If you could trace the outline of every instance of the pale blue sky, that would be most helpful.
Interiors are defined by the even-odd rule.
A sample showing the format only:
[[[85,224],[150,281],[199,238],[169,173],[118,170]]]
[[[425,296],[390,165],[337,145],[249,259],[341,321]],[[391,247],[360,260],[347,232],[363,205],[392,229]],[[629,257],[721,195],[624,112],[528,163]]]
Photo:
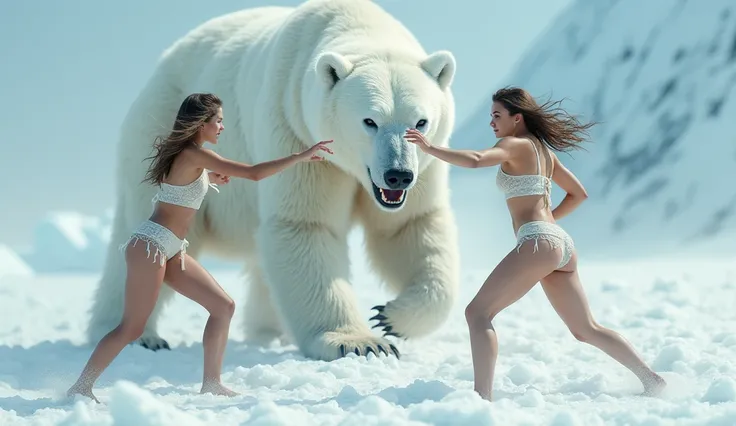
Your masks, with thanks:
[[[0,2],[0,120],[3,139],[0,165],[5,177],[0,180],[1,201],[0,242],[20,249],[30,243],[34,224],[51,210],[70,210],[97,215],[113,205],[113,156],[120,124],[129,106],[149,76],[160,53],[188,30],[209,18],[246,7],[265,5],[295,5],[302,2],[293,0],[220,0],[209,3],[189,0],[135,0],[116,2],[89,0],[24,0]],[[572,0],[454,0],[376,0],[412,30],[428,51],[447,48],[455,54],[458,64],[457,76],[454,84],[459,124],[499,85],[525,50]]]

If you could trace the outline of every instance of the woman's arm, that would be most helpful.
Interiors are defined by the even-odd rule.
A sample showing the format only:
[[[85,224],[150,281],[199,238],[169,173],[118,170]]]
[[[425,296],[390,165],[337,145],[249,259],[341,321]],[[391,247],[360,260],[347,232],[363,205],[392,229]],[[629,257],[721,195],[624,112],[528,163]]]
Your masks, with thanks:
[[[237,162],[223,157],[208,149],[194,149],[185,151],[196,166],[205,168],[221,175],[238,177],[255,181],[258,181],[275,174],[299,162],[306,161],[321,161],[323,158],[315,154],[320,150],[333,154],[331,150],[324,145],[333,141],[321,141],[305,151],[277,159],[263,162],[253,165]]]
[[[557,156],[553,154],[553,169],[552,180],[568,193],[557,207],[552,210],[553,217],[557,220],[567,215],[576,209],[588,196],[586,191],[582,184],[572,172],[568,169],[558,160]]]
[[[502,139],[493,147],[482,151],[462,150],[434,146],[429,143],[420,131],[413,129],[408,129],[405,137],[408,141],[416,144],[425,152],[439,159],[451,164],[462,167],[469,168],[492,167],[510,159],[510,143],[506,138]]]

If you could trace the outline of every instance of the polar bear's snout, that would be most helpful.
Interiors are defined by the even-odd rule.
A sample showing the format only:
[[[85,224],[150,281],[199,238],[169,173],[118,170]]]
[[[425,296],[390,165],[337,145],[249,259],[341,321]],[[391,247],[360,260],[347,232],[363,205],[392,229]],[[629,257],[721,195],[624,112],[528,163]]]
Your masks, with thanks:
[[[414,178],[413,172],[409,170],[395,169],[388,169],[384,174],[384,180],[388,186],[392,190],[403,190],[410,186],[413,182]]]
[[[386,210],[393,211],[402,207],[406,199],[408,190],[414,182],[414,173],[410,170],[394,168],[386,170],[383,174],[383,179],[386,184],[379,187],[371,175],[371,168],[367,169],[370,179],[374,197],[379,206]]]
[[[378,130],[373,141],[373,156],[367,168],[375,200],[382,209],[390,211],[396,211],[402,207],[407,197],[408,192],[414,185],[419,172],[419,165],[416,148],[402,137],[406,130],[406,126],[400,125],[390,125]]]

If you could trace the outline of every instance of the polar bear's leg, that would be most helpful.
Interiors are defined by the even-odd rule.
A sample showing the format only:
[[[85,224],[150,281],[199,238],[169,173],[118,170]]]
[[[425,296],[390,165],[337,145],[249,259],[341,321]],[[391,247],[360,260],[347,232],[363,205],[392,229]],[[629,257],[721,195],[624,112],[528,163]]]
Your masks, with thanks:
[[[361,218],[364,225],[367,255],[372,266],[389,288],[398,294],[395,300],[373,308],[377,311],[371,319],[379,321],[373,328],[380,327],[388,335],[406,338],[424,336],[434,331],[442,325],[453,307],[458,289],[459,275],[459,260],[456,224],[450,205],[446,180],[446,169],[440,165],[433,165],[423,172],[421,180],[408,196],[407,203],[402,211],[391,213],[378,211],[368,195],[361,196]]]
[[[349,280],[349,260],[347,238],[356,187],[355,181],[327,164],[297,164],[273,178],[263,181],[259,190],[262,218],[256,237],[262,261],[264,276],[268,283],[272,299],[286,331],[305,356],[314,359],[333,360],[351,352],[365,356],[368,352],[400,355],[397,350],[388,340],[372,334],[358,307]]]
[[[263,252],[265,273],[270,282],[272,298],[284,322],[284,326],[306,357],[324,360],[333,360],[351,352],[364,356],[372,350],[375,354],[397,352],[388,341],[372,334],[359,311],[349,280],[349,259],[346,235],[337,235],[328,225],[303,222],[293,222],[287,219],[270,216],[262,225],[258,233]]]
[[[118,325],[122,317],[127,269],[124,253],[119,250],[119,245],[125,242],[130,236],[130,227],[126,225],[125,213],[124,208],[117,207],[106,260],[101,278],[95,291],[91,308],[91,315],[87,330],[88,343],[95,344],[106,334]],[[158,301],[145,327],[144,332],[137,342],[144,347],[154,350],[169,349],[169,343],[159,336],[156,330],[158,318],[163,307],[171,298],[173,292],[169,287],[164,285],[159,292]]]
[[[244,318],[245,322],[244,327],[247,340],[263,344],[268,343],[273,340],[282,337],[283,331],[278,314],[275,309],[269,290],[264,279],[263,272],[259,262],[255,259],[248,262],[248,268],[249,287],[248,294],[245,305]]]
[[[452,214],[448,207],[441,207],[433,211],[409,220],[395,233],[387,233],[367,228],[365,233],[367,252],[373,266],[377,272],[398,295],[395,299],[383,305],[375,306],[376,314],[370,319],[378,320],[377,327],[381,327],[386,335],[408,338],[424,336],[436,330],[446,320],[455,300],[458,287],[458,261],[455,226]]]

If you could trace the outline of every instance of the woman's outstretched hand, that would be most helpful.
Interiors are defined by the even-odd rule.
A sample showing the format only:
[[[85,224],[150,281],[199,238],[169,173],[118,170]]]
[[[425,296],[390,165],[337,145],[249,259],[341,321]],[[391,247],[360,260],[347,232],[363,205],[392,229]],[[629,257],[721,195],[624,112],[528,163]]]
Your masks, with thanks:
[[[323,161],[324,157],[317,155],[317,151],[324,151],[330,154],[334,154],[326,145],[333,142],[333,140],[328,140],[326,141],[321,141],[317,143],[308,149],[299,154],[301,158],[302,157],[304,161]]]
[[[409,130],[408,128],[404,137],[408,142],[416,144],[419,148],[425,151],[426,149],[431,147],[431,145],[420,131],[416,129],[410,128]]]
[[[219,173],[214,172],[210,172],[209,177],[210,183],[221,185],[223,185],[229,183],[230,179],[230,177]]]

